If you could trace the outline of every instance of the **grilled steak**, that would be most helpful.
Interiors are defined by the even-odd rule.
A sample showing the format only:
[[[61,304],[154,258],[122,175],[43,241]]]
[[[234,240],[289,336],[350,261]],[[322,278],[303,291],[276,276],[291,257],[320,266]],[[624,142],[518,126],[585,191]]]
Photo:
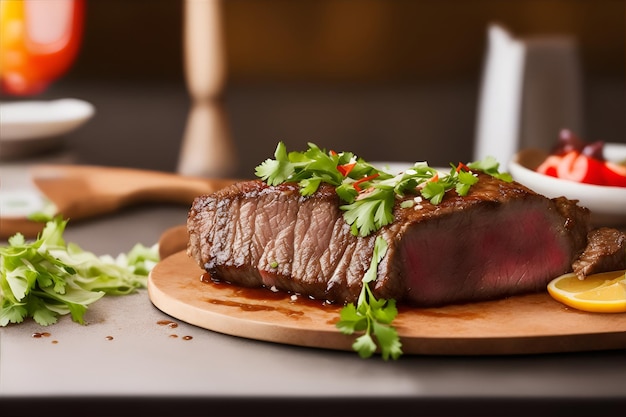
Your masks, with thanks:
[[[549,199],[515,182],[507,183],[484,174],[478,174],[479,180],[465,197],[450,191],[440,204],[434,205],[426,200],[409,208],[401,208],[400,203],[415,196],[407,196],[395,202],[393,222],[367,237],[354,236],[343,217],[339,199],[332,186],[322,184],[316,193],[308,197],[302,197],[296,184],[286,183],[272,187],[259,180],[240,182],[212,194],[196,198],[189,212],[187,223],[189,235],[188,254],[214,279],[252,287],[271,287],[337,303],[354,302],[358,298],[364,273],[370,265],[376,236],[381,235],[388,243],[388,251],[379,265],[377,280],[371,285],[376,296],[420,306],[436,306],[445,304],[494,299],[510,295],[543,290],[550,279],[572,270],[572,265],[587,246],[587,235],[590,231],[588,210],[565,198]]]

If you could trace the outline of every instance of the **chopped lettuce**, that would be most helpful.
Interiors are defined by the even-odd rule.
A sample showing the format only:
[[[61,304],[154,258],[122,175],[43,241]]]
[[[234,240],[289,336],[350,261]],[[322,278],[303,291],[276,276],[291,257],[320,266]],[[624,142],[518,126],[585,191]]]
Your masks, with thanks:
[[[28,243],[22,234],[18,233],[9,238],[8,245],[0,246],[0,326],[22,322],[30,316],[39,324],[45,326],[56,323],[59,315],[71,314],[72,320],[85,325],[84,315],[89,305],[106,295],[122,295],[132,293],[138,289],[146,287],[148,275],[153,266],[159,261],[158,244],[148,247],[138,243],[127,253],[122,253],[115,258],[109,255],[99,256],[83,250],[77,245],[72,243],[66,244],[63,235],[67,221],[57,217],[48,221],[36,240]]]

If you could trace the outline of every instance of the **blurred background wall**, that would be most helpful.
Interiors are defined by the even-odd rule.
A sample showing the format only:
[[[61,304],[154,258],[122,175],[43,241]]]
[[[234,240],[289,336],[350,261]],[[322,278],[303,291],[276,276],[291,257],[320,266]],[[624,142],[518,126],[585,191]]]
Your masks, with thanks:
[[[420,81],[427,79],[476,78],[479,74],[485,47],[485,29],[488,23],[495,21],[503,23],[515,33],[523,36],[535,34],[573,34],[579,41],[582,61],[586,74],[591,77],[624,77],[625,66],[626,10],[624,0],[290,0],[226,0],[223,7],[231,81],[287,80],[291,81],[390,82],[399,80]],[[76,76],[121,77],[179,77],[181,72],[182,0],[88,0],[86,36],[79,61],[74,70]]]
[[[251,106],[258,106],[258,117],[233,125],[237,146],[244,149],[246,140],[268,142],[272,151],[276,140],[290,138],[298,145],[308,140],[335,141],[342,135],[373,140],[385,134],[384,124],[404,125],[411,134],[397,139],[400,148],[420,131],[434,144],[424,147],[424,159],[444,160],[434,143],[457,149],[459,158],[468,156],[473,135],[481,70],[485,53],[487,24],[498,21],[520,36],[560,34],[574,35],[579,43],[584,83],[585,134],[588,140],[626,141],[626,47],[626,6],[623,0],[233,0],[225,0],[223,8],[228,70],[227,100],[233,121]],[[182,0],[89,0],[87,6],[86,32],[80,56],[70,75],[72,79],[126,80],[132,82],[183,83],[182,62]],[[319,89],[335,94],[329,112],[342,115],[343,121],[328,121],[328,113],[311,114]],[[259,136],[264,118],[285,117],[285,129]],[[378,153],[368,149],[365,157],[380,159],[400,159],[405,155],[390,151]],[[256,98],[244,104],[241,91],[261,85],[273,85],[271,89],[258,89]],[[386,102],[395,115],[378,112],[366,103],[373,100]],[[288,92],[301,98],[281,107],[276,100]],[[391,88],[391,93],[367,93],[380,87]],[[421,122],[411,122],[412,112],[421,111]],[[335,123],[336,130],[322,128],[323,123]],[[354,140],[345,142],[346,147],[359,144]]]

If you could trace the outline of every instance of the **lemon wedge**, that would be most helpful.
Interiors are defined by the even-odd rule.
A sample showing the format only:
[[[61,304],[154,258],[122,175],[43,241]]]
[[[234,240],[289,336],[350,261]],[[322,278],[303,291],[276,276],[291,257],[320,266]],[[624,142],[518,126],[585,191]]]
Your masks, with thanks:
[[[547,289],[550,295],[556,300],[568,306],[581,310],[590,312],[611,313],[615,313],[626,312],[626,270],[621,270],[589,275],[582,281],[573,273],[564,274],[554,279],[548,284]]]

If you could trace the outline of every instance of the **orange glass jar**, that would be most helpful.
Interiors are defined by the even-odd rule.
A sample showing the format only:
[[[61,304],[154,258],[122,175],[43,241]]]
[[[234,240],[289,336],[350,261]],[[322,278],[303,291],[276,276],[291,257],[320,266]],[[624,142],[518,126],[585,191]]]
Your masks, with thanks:
[[[84,14],[85,4],[84,0],[2,0],[0,4],[0,88],[3,94],[18,96],[26,96],[38,94],[46,90],[49,85],[63,75],[73,63],[80,47],[84,23]]]

